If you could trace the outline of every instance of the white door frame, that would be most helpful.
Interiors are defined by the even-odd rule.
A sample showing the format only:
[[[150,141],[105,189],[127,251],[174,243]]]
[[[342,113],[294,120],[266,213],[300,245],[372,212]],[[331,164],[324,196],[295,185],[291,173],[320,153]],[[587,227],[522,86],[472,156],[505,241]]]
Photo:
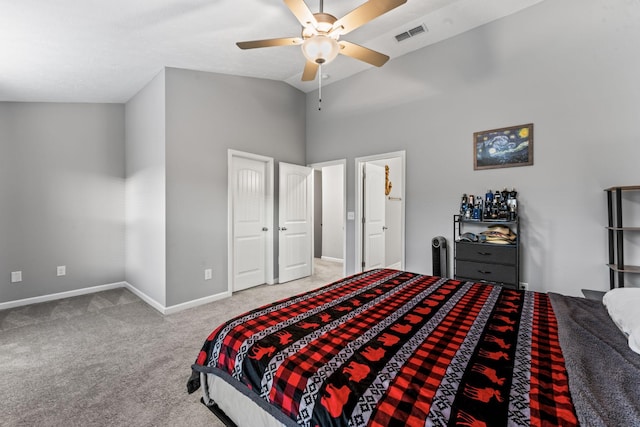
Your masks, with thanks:
[[[324,167],[339,165],[343,165],[343,174],[342,178],[343,184],[343,210],[342,214],[343,222],[343,276],[346,276],[347,266],[346,260],[347,234],[347,225],[346,221],[347,217],[347,179],[346,175],[347,169],[347,160],[345,159],[336,160],[309,164],[307,165],[315,170],[320,170]],[[314,237],[312,232],[312,249],[314,246]],[[314,217],[312,221],[316,221]],[[315,210],[311,211],[315,213]]]
[[[266,258],[265,266],[266,280],[266,284],[274,284],[274,253],[273,234],[274,222],[273,218],[274,202],[274,159],[269,157],[228,149],[228,228],[227,232],[228,240],[228,263],[227,268],[228,286],[227,291],[231,294],[234,288],[234,256],[233,258],[234,250],[233,221],[234,217],[233,206],[233,159],[234,157],[247,159],[264,162],[266,166],[266,222],[269,228],[266,232],[266,246],[265,250]]]
[[[355,187],[356,187],[355,210],[355,272],[363,272],[362,262],[363,236],[362,230],[363,220],[363,165],[368,162],[392,158],[400,158],[402,166],[401,177],[401,224],[401,264],[400,269],[405,270],[405,203],[406,181],[406,152],[405,150],[355,158],[356,178]]]

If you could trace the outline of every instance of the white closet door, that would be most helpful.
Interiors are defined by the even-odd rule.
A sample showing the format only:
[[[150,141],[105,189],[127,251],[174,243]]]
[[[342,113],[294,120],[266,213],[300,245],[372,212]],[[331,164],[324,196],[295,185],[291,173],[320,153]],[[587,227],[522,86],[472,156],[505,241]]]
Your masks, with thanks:
[[[312,168],[284,163],[279,163],[279,282],[283,283],[311,275],[312,269],[312,207],[313,185]]]
[[[233,228],[234,264],[233,268],[234,280],[234,291],[246,289],[266,282],[266,246],[267,242],[266,203],[266,163],[259,161],[235,156],[233,160]]]
[[[363,208],[364,216],[363,228],[364,244],[364,254],[363,258],[364,262],[363,271],[378,268],[383,268],[386,266],[385,259],[385,231],[386,227],[385,222],[385,196],[384,192],[385,184],[385,175],[383,167],[368,163],[364,163],[364,204]]]

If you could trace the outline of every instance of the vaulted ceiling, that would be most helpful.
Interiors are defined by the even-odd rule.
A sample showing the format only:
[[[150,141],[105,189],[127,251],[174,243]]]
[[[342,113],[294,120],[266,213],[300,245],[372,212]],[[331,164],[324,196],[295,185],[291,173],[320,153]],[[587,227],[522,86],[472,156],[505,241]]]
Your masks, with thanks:
[[[299,46],[274,47],[242,51],[234,43],[238,41],[300,36],[301,25],[281,0],[0,0],[0,101],[79,102],[125,102],[165,66],[269,79],[283,81],[305,92],[317,89],[317,82],[301,82],[304,59]],[[408,0],[405,4],[351,32],[344,39],[384,53],[393,58],[456,35],[538,3],[543,0]],[[346,56],[339,56],[333,62],[323,67],[324,86],[373,67]],[[365,0],[325,0],[324,11],[339,18],[362,4]],[[400,42],[394,36],[421,25],[426,26],[427,32]],[[318,12],[320,0],[305,0],[312,12]]]

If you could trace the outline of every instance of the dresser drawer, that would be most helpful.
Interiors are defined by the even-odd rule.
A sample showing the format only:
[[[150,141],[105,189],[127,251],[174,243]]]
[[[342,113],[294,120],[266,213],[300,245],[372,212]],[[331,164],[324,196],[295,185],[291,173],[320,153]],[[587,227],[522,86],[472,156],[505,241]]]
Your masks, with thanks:
[[[493,264],[469,261],[458,260],[456,263],[456,278],[468,278],[474,280],[513,284],[517,285],[516,270],[515,265]]]
[[[484,244],[464,242],[455,242],[456,248],[456,260],[465,260],[486,263],[491,263],[510,264],[515,265],[517,262],[517,258],[516,247],[511,245],[507,246],[494,244]]]

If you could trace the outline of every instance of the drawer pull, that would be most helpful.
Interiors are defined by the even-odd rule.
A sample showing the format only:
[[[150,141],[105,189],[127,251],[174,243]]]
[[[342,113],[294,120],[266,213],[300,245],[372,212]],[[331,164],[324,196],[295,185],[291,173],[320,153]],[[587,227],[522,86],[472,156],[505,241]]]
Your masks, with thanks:
[[[479,255],[488,256],[492,255],[492,253],[488,252],[477,252]]]
[[[478,273],[485,274],[491,274],[491,271],[486,271],[478,270]]]

